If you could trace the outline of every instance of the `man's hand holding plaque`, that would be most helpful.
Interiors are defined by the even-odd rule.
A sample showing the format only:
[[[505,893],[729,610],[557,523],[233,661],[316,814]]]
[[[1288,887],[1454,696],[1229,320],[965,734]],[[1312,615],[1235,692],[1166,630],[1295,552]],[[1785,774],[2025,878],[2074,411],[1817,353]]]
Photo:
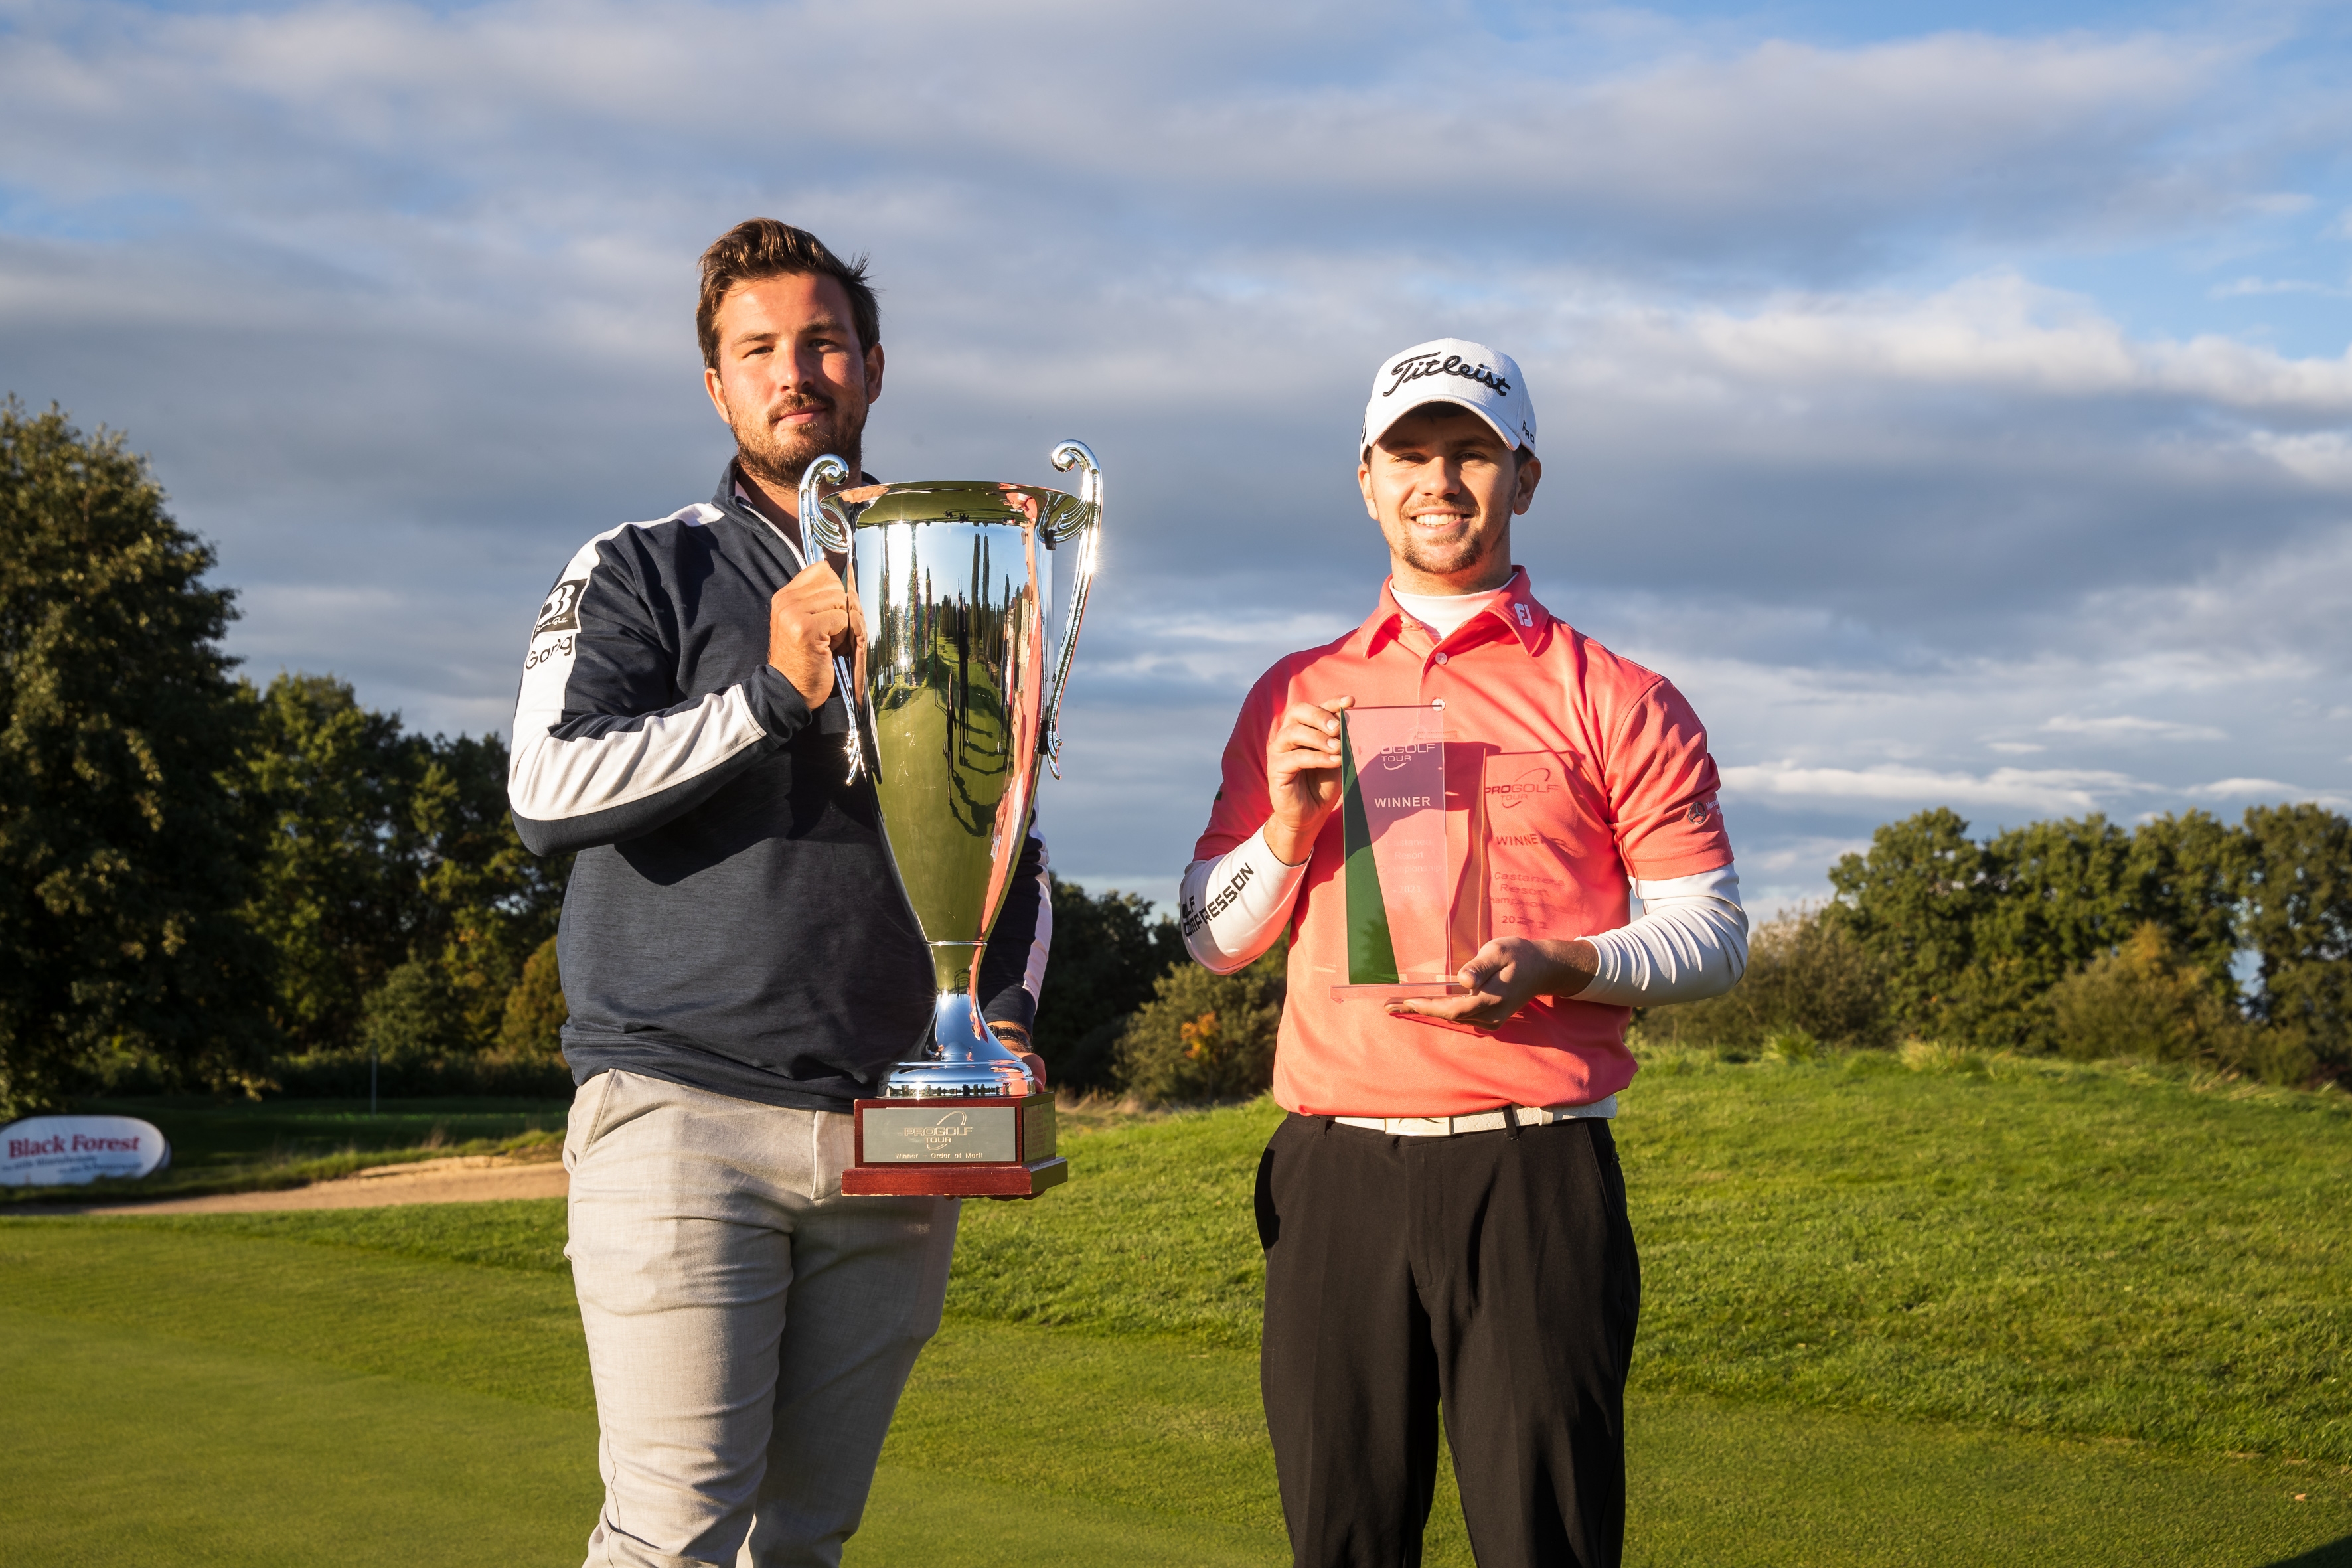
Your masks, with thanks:
[[[1300,701],[1290,705],[1269,744],[1267,779],[1273,811],[1265,829],[1267,847],[1285,864],[1303,864],[1310,856],[1314,842],[1341,796],[1342,720],[1339,717],[1353,700],[1341,696],[1319,703]]]
[[[1597,954],[1591,943],[1583,940],[1547,941],[1511,937],[1490,940],[1457,973],[1468,994],[1436,998],[1402,998],[1388,1005],[1391,1016],[1414,1015],[1485,1028],[1499,1027],[1535,997],[1571,998],[1585,987],[1596,973]]]

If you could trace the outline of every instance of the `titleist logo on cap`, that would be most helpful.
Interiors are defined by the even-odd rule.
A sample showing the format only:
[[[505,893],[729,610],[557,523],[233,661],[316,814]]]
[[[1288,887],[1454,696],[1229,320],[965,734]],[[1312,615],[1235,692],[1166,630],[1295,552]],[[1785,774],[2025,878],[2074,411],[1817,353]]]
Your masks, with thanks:
[[[1374,374],[1365,410],[1359,447],[1370,447],[1393,425],[1414,409],[1433,403],[1450,404],[1472,412],[1486,423],[1507,446],[1534,447],[1537,432],[1535,415],[1520,366],[1507,353],[1474,341],[1448,337],[1414,344],[1388,357]]]
[[[1402,358],[1389,369],[1394,378],[1381,395],[1384,397],[1391,395],[1403,384],[1432,375],[1451,374],[1482,384],[1507,396],[1512,389],[1510,381],[1489,366],[1468,363],[1458,355],[1447,354],[1441,363],[1435,354]]]

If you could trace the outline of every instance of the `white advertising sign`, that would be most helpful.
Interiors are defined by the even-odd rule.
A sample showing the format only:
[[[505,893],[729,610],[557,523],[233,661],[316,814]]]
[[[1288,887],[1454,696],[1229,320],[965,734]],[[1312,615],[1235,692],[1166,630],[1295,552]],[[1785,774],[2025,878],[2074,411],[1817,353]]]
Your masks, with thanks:
[[[167,1167],[170,1160],[169,1142],[155,1126],[141,1119],[107,1115],[34,1117],[0,1127],[0,1185],[80,1184],[103,1177],[141,1177]]]

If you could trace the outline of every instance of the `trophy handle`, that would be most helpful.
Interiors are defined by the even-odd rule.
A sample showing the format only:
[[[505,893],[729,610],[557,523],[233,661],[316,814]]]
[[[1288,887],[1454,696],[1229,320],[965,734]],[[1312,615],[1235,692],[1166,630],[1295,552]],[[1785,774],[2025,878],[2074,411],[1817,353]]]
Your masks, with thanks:
[[[1044,751],[1054,778],[1060,779],[1058,758],[1061,743],[1058,719],[1091,585],[1098,560],[1103,481],[1099,465],[1090,448],[1078,440],[1065,440],[1055,447],[1050,457],[1056,469],[1066,471],[1076,465],[1082,468],[1079,487],[1080,512],[1067,521],[1048,531],[1049,542],[1057,544],[1082,531],[1084,535],[1074,568],[1072,603],[1044,713]]]
[[[808,464],[798,489],[797,502],[805,557],[807,542],[812,542],[827,553],[847,553],[850,548],[850,517],[840,502],[820,493],[823,484],[838,482],[851,477],[845,463],[839,457],[826,453]],[[858,695],[849,660],[835,655],[836,682],[842,696],[849,727],[845,748],[847,763],[845,783],[855,783],[866,767],[858,730]]]
[[[850,519],[839,502],[820,493],[822,485],[844,481],[851,477],[845,463],[839,457],[827,453],[814,459],[805,469],[798,489],[798,514],[804,540],[813,540],[828,553],[846,552],[849,549]]]

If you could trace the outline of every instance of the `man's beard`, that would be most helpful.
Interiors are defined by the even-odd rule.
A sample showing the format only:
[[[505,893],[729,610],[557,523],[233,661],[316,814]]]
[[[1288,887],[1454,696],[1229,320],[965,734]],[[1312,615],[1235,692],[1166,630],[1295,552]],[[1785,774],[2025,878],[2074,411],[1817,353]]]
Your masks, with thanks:
[[[1408,522],[1401,553],[1405,563],[1415,571],[1435,576],[1454,576],[1471,570],[1484,563],[1501,543],[1500,534],[1471,534],[1442,542],[1431,541],[1415,534]]]
[[[823,414],[815,422],[793,427],[793,435],[781,437],[764,416],[730,422],[738,442],[740,463],[746,472],[761,481],[788,490],[796,488],[808,464],[829,452],[847,463],[854,478],[860,470],[862,418],[857,428],[844,431],[840,405],[831,400],[803,399],[784,411],[789,413],[818,408]]]

